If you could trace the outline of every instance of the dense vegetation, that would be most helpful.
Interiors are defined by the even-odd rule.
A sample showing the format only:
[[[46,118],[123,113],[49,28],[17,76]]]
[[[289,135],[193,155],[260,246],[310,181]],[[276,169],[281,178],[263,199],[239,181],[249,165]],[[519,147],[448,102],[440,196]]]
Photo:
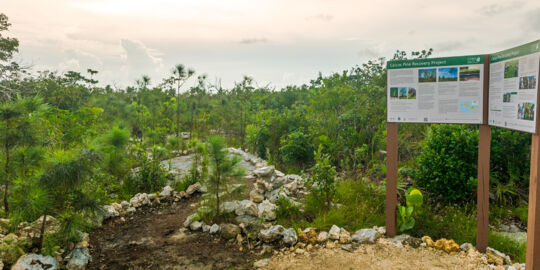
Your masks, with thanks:
[[[2,204],[1,217],[8,217],[14,222],[35,220],[41,216],[53,215],[62,222],[61,233],[45,241],[69,242],[74,239],[77,230],[88,230],[92,216],[99,215],[99,205],[128,198],[137,192],[158,192],[171,177],[159,164],[163,160],[186,150],[197,154],[202,170],[195,166],[190,175],[174,184],[179,190],[198,180],[207,179],[216,195],[224,178],[233,175],[234,160],[229,160],[217,151],[227,145],[245,148],[287,172],[307,175],[319,187],[306,198],[306,212],[302,213],[286,200],[279,200],[279,222],[324,228],[337,224],[351,230],[374,225],[384,225],[384,209],[386,82],[385,60],[381,58],[329,76],[319,76],[307,84],[276,89],[256,86],[252,78],[246,77],[229,89],[209,84],[203,74],[195,77],[195,72],[178,64],[164,81],[155,82],[143,75],[134,85],[121,89],[101,85],[93,78],[98,71],[90,69],[85,73],[70,71],[62,74],[52,71],[34,71],[20,66],[11,59],[18,50],[18,40],[4,36],[9,26],[6,15],[0,14],[0,125]],[[406,231],[416,236],[450,237],[460,242],[475,242],[475,206],[477,141],[478,131],[475,125],[428,125],[404,124],[400,127],[399,149],[400,203],[405,206],[405,191],[413,185],[424,193],[424,204],[414,211],[415,227]],[[530,135],[513,131],[493,128],[491,201],[495,204],[491,221],[496,225],[513,218],[526,219],[523,209],[527,198]],[[500,239],[492,244],[522,260],[523,249]],[[431,50],[408,53],[396,51],[393,59],[424,58],[433,54]],[[187,80],[198,80],[196,86],[188,88],[183,86]],[[213,167],[214,174],[209,175],[207,167]],[[189,138],[182,138],[182,132],[187,132]],[[225,174],[218,175],[221,165]]]

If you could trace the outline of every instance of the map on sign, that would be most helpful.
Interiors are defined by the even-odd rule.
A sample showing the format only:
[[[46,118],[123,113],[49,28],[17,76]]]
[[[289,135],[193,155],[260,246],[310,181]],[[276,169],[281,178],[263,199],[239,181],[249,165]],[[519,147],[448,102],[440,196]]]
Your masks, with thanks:
[[[441,58],[392,61],[387,62],[388,75],[387,104],[387,122],[464,123],[471,123],[475,124],[482,123],[483,101],[483,71],[484,55],[475,55],[467,56]]]
[[[532,133],[536,133],[537,103],[538,77],[539,73],[540,57],[540,40],[490,55],[489,115],[489,124],[491,125],[513,129]]]

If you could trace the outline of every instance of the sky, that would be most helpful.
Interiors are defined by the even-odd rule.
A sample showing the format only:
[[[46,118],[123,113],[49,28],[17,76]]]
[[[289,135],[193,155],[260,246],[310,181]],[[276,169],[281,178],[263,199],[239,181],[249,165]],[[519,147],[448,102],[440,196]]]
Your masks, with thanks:
[[[95,77],[103,85],[109,84],[118,88],[133,84],[143,75],[149,75],[154,86],[170,73],[175,64],[183,64],[194,69],[198,75],[206,74],[210,83],[230,87],[247,75],[253,77],[259,86],[269,86],[278,89],[287,85],[308,83],[320,73],[324,75],[342,71],[380,57],[391,58],[396,50],[410,51],[434,48],[434,57],[490,53],[540,39],[540,1],[452,0],[437,1],[393,0],[389,1],[339,0],[132,0],[0,0],[0,11],[8,16],[12,26],[7,36],[19,38],[20,50],[17,60],[31,67],[33,71],[44,70],[63,72],[71,70],[85,73],[88,68],[100,71]],[[197,79],[191,79],[191,84],[195,84]]]

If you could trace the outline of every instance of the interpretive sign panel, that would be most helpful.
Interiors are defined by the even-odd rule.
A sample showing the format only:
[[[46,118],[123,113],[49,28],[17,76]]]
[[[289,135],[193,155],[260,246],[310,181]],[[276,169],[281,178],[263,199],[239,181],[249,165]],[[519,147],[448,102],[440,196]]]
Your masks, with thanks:
[[[493,54],[490,57],[489,109],[489,124],[491,125],[513,129],[531,133],[536,133],[537,105],[538,79],[540,60],[540,40]]]
[[[391,61],[387,63],[388,76],[387,105],[387,122],[432,123],[459,123],[482,124],[483,120],[484,55],[465,56],[441,58]]]

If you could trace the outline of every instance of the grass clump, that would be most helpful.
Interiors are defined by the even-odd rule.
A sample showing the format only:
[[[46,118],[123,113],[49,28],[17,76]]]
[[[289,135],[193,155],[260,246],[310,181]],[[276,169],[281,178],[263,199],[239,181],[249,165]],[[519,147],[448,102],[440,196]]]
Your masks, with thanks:
[[[526,255],[526,242],[521,242],[511,237],[495,232],[490,232],[489,237],[489,246],[510,256],[513,262],[525,263]]]
[[[382,188],[362,180],[345,180],[337,183],[336,187],[335,202],[330,209],[326,210],[325,205],[325,200],[321,200],[312,193],[305,198],[306,213],[314,217],[312,221],[304,225],[304,227],[312,227],[322,229],[328,229],[334,224],[352,231],[363,228],[371,227],[375,225],[380,226],[384,225],[385,221],[384,209],[385,201],[385,196]]]

